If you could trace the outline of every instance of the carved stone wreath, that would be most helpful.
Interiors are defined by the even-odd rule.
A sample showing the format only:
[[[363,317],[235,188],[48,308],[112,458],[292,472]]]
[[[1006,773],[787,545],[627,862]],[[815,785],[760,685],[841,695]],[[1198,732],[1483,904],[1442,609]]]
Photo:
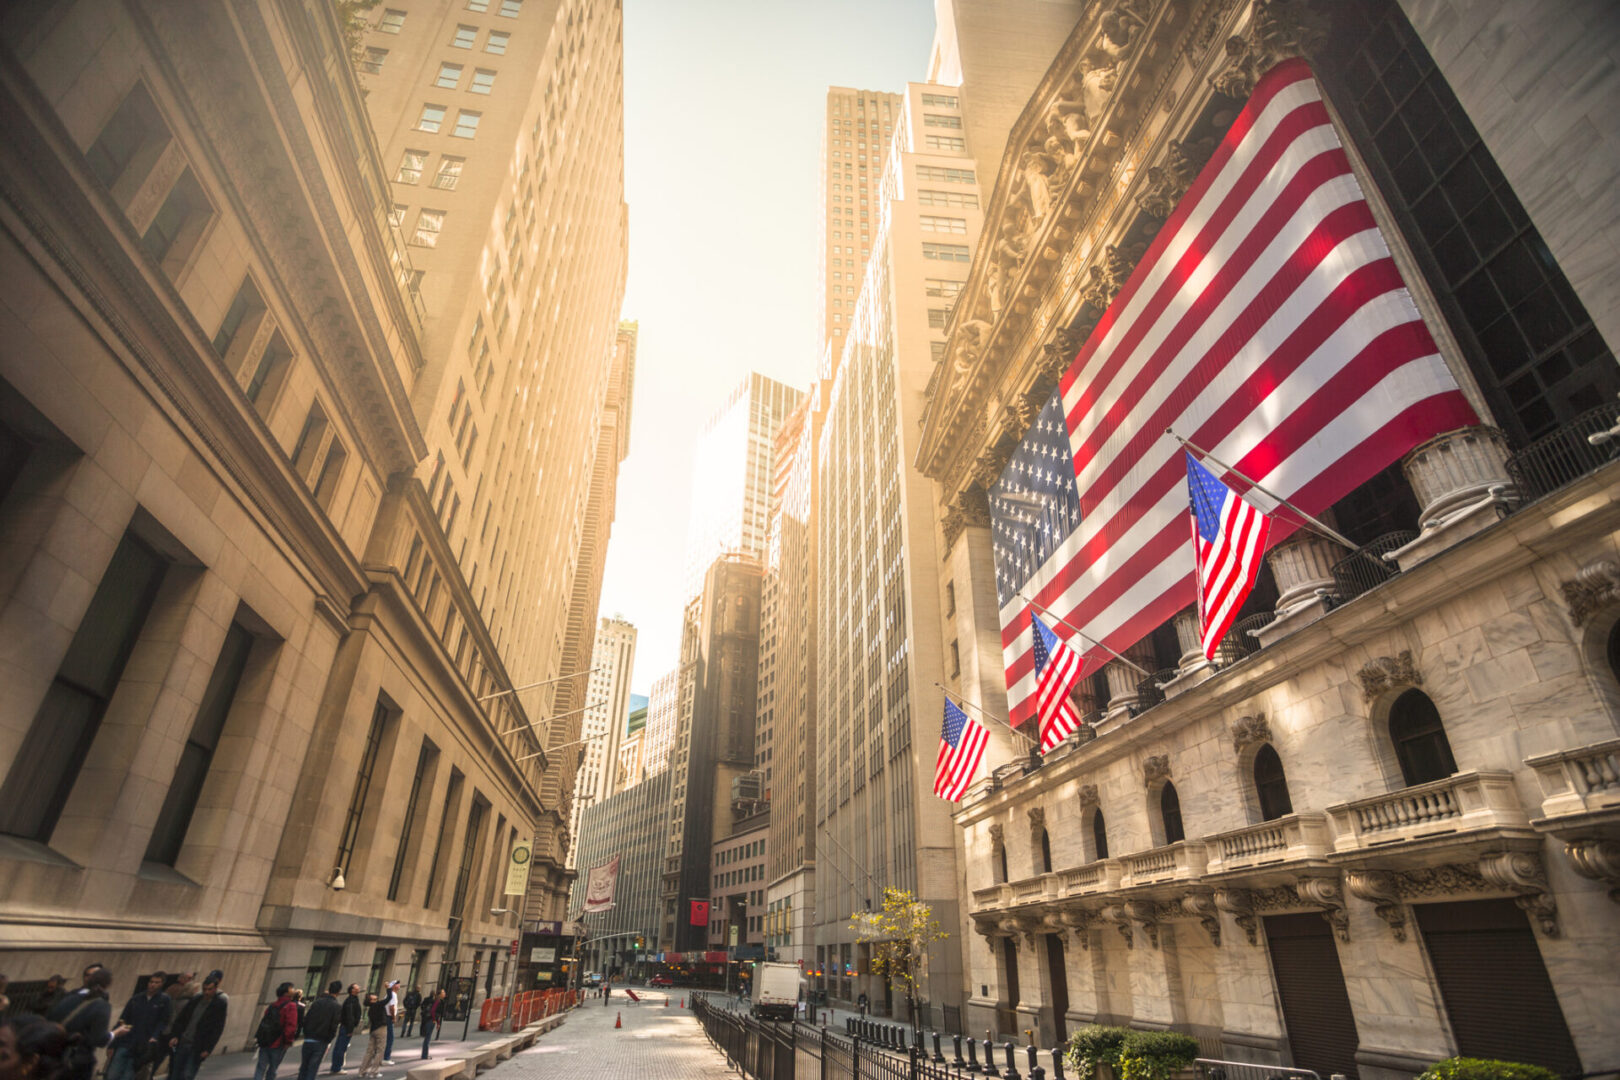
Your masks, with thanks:
[[[1588,563],[1581,568],[1575,579],[1561,583],[1561,589],[1573,623],[1580,628],[1596,611],[1620,598],[1620,565],[1612,561],[1599,559]]]
[[[1083,808],[1099,805],[1100,799],[1097,784],[1082,784],[1078,791],[1079,804]]]
[[[1240,753],[1246,748],[1252,745],[1270,742],[1272,737],[1267,720],[1263,714],[1254,714],[1240,717],[1233,723],[1231,731],[1235,751]]]
[[[1377,657],[1361,668],[1356,674],[1362,688],[1364,700],[1370,704],[1388,691],[1405,687],[1422,687],[1423,675],[1416,669],[1411,650],[1402,650],[1396,657],[1385,656]]]
[[[1171,771],[1168,755],[1155,755],[1147,758],[1143,764],[1143,777],[1145,786],[1150,787],[1158,782],[1169,778]]]

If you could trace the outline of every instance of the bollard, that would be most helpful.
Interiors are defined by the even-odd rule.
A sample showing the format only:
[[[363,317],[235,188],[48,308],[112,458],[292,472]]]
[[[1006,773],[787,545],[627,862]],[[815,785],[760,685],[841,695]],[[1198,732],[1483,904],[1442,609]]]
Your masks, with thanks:
[[[969,1038],[966,1043],[968,1052],[967,1068],[970,1073],[980,1071],[977,1055],[976,1043],[974,1039]]]
[[[1008,1040],[1004,1044],[1005,1069],[1003,1075],[1006,1080],[1022,1080],[1016,1066],[1014,1042]]]
[[[1030,1080],[1045,1080],[1045,1071],[1039,1065],[1036,1048],[1032,1042],[1027,1048],[1026,1077]]]
[[[942,1052],[941,1037],[939,1032],[936,1031],[932,1033],[933,1054],[933,1061],[937,1064],[941,1064],[945,1062],[945,1058]]]
[[[1060,1046],[1051,1050],[1052,1060],[1051,1080],[1066,1080],[1064,1072],[1064,1048]]]
[[[915,1049],[926,1057],[925,1046],[922,1032],[920,1028],[913,1028],[913,1045]]]
[[[984,1075],[999,1077],[1000,1073],[995,1064],[994,1045],[991,1036],[991,1032],[987,1030],[987,1036],[983,1043],[983,1049],[985,1061],[982,1071]]]
[[[964,1067],[965,1063],[962,1053],[962,1036],[959,1034],[952,1034],[954,1060],[952,1063],[955,1068],[960,1069]]]

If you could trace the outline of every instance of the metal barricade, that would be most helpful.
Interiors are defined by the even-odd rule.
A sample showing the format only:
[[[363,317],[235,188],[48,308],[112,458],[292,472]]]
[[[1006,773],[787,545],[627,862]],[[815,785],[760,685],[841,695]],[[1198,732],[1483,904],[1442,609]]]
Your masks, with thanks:
[[[1194,1065],[1202,1080],[1321,1080],[1320,1075],[1311,1070],[1275,1065],[1200,1058],[1195,1060]]]

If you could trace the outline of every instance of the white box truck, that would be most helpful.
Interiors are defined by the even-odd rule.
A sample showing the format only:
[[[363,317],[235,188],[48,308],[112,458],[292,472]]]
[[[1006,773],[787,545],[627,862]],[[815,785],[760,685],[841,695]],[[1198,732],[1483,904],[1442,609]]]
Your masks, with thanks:
[[[801,972],[796,964],[765,962],[757,965],[754,972],[751,1011],[754,1018],[790,1021],[794,1019],[799,995]]]

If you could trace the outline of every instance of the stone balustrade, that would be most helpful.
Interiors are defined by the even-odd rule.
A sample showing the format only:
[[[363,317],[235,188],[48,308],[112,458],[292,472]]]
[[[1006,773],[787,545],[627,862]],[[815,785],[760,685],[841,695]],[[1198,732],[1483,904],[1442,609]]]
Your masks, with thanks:
[[[1062,893],[1066,897],[1076,897],[1096,895],[1118,890],[1123,874],[1123,868],[1119,860],[1099,860],[1081,866],[1059,871]]]
[[[1204,837],[1209,856],[1208,873],[1214,875],[1279,864],[1324,859],[1331,847],[1326,816],[1320,813],[1300,813]]]
[[[1327,808],[1334,832],[1334,852],[1341,853],[1359,851],[1406,841],[1493,829],[1525,829],[1528,823],[1515,790],[1511,774],[1505,771],[1479,771],[1455,774],[1444,779]]]
[[[976,912],[1001,909],[1007,907],[1010,901],[1010,893],[1004,885],[999,884],[974,890],[971,892],[972,910]]]
[[[1203,876],[1207,868],[1206,846],[1202,843],[1183,841],[1123,857],[1120,861],[1124,866],[1121,887],[1126,888],[1167,882],[1192,881]]]
[[[1058,877],[1054,874],[1047,874],[1011,883],[1008,887],[1010,894],[1010,903],[1015,906],[1038,903],[1057,898],[1060,894]]]
[[[1535,771],[1543,793],[1541,811],[1543,818],[1552,819],[1612,810],[1620,812],[1620,738],[1529,758],[1524,763]]]

